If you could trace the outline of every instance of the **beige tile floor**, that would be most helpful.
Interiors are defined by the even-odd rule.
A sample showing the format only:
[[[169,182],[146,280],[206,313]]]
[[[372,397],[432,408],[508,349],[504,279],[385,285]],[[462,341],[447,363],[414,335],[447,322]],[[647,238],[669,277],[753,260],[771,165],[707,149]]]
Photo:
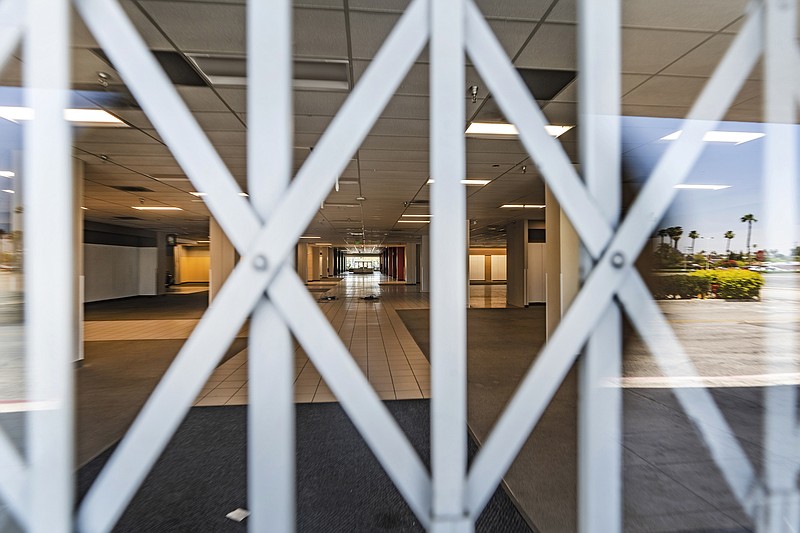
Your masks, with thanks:
[[[347,275],[341,280],[325,280],[310,284],[315,296],[336,295],[336,300],[320,302],[320,307],[349,350],[353,358],[381,399],[394,400],[430,398],[430,365],[397,314],[396,309],[423,309],[429,307],[429,295],[420,293],[417,287],[391,281],[385,277],[376,275]],[[89,321],[84,323],[85,341],[98,341],[186,339],[197,324],[198,319],[178,320],[145,320]],[[246,404],[248,387],[247,350],[243,350],[217,368],[201,391],[195,403],[199,406]],[[337,401],[331,391],[301,347],[295,343],[295,401],[301,403]],[[472,287],[470,301],[471,307],[505,307],[505,286]],[[380,296],[377,301],[366,301],[361,298],[371,295]],[[247,337],[246,325],[237,336]]]
[[[402,285],[393,285],[390,292],[379,285],[380,277],[351,275],[338,283],[325,295],[334,295],[339,299],[320,303],[321,308],[380,398],[388,400],[430,398],[430,365],[396,313],[394,302],[399,303],[404,308],[428,308],[428,298]],[[218,367],[198,397],[195,406],[247,404],[247,356],[246,349]],[[295,401],[300,403],[336,402],[331,391],[301,347],[295,346]],[[360,299],[371,294],[381,295],[378,301],[367,301]]]

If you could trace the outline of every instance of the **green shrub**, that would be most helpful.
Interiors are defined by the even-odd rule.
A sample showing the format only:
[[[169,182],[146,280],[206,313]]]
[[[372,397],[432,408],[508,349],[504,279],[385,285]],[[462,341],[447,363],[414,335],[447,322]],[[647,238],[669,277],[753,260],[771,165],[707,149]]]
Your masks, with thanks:
[[[695,298],[699,295],[704,296],[709,293],[710,287],[710,280],[700,277],[684,274],[655,276],[649,280],[650,288],[654,298],[659,299],[688,298]]]
[[[701,279],[707,280],[712,286],[716,286],[716,294],[718,298],[729,299],[750,299],[759,298],[760,290],[764,283],[763,278],[759,273],[746,270],[703,270],[689,274],[689,276]]]

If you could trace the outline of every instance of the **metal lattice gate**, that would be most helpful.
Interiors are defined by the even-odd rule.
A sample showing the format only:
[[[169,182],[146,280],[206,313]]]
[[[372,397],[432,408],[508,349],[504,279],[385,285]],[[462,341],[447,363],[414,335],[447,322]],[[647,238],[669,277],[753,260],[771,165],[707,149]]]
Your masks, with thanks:
[[[765,59],[764,93],[768,137],[764,167],[768,203],[793,217],[797,169],[794,119],[800,84],[800,58],[795,37],[796,5],[788,0],[766,0],[749,5],[746,21],[683,124],[682,134],[658,163],[625,219],[620,222],[620,0],[579,1],[582,180],[557,142],[546,133],[544,117],[472,0],[413,0],[292,183],[291,8],[289,1],[248,1],[248,179],[251,201],[242,198],[234,179],[115,0],[73,0],[78,11],[196,188],[207,192],[207,204],[243,258],[148,401],[73,518],[71,363],[74,342],[71,249],[70,133],[63,118],[68,77],[69,0],[1,0],[0,65],[22,38],[25,44],[25,82],[36,119],[26,125],[26,337],[30,405],[26,460],[0,433],[0,495],[21,525],[34,532],[111,530],[244,321],[252,314],[249,379],[262,386],[250,387],[248,487],[251,531],[290,531],[294,529],[294,451],[291,330],[423,525],[431,531],[468,532],[583,347],[580,376],[580,530],[621,531],[621,341],[621,312],[628,316],[667,374],[696,375],[691,364],[632,264],[674,198],[675,190],[701,154],[703,136],[721,119],[761,54]],[[429,473],[293,270],[290,258],[296,241],[428,41],[431,60],[431,174],[437,177],[432,188],[432,469]],[[469,470],[466,465],[466,273],[448,268],[448,258],[466,256],[464,193],[460,182],[465,173],[463,88],[465,51],[479,71],[582,239],[586,267],[584,285],[559,327],[529,371]],[[800,447],[795,388],[768,390],[765,446],[795,460],[791,469],[770,460],[760,480],[707,390],[676,389],[675,394],[696,425],[737,499],[762,531],[796,531],[800,524],[800,505],[796,485]],[[67,265],[54,275],[42,257],[45,249]],[[780,231],[775,217],[767,222],[768,231]]]

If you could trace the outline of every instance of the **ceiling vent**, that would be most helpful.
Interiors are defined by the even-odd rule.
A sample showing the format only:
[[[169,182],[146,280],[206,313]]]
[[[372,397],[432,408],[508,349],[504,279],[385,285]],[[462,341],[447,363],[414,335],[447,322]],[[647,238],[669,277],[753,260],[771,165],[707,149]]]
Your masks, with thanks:
[[[347,91],[350,86],[348,60],[295,60],[293,65],[294,89],[324,90],[334,90]],[[247,86],[247,64],[246,57],[203,54],[187,54],[188,58],[211,86]]]
[[[189,62],[187,62],[183,55],[177,52],[169,51],[152,51],[152,53],[167,75],[170,80],[174,85],[191,86],[207,86],[206,82],[195,70]],[[112,69],[117,70],[113,64],[103,51],[99,49],[92,49],[92,52],[108,64]]]
[[[531,93],[538,100],[550,100],[554,98],[576,78],[576,71],[564,70],[556,70],[525,68],[516,68]]]
[[[116,220],[131,221],[135,221],[144,220],[140,218],[133,216],[117,216],[113,217]]]
[[[113,188],[125,192],[135,192],[140,193],[151,192],[155,192],[148,188],[141,186],[110,186]]]
[[[516,68],[529,91],[537,101],[542,102],[550,101],[563,91],[576,78],[576,72],[569,70],[559,70],[524,68]],[[493,122],[497,121],[506,122],[507,119],[494,98],[490,95],[476,117],[474,117],[473,122]]]

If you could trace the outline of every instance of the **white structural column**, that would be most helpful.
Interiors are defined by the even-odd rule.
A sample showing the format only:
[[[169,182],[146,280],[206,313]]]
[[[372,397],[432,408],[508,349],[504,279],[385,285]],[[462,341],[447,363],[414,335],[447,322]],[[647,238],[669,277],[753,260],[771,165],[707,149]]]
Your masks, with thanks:
[[[621,311],[615,300],[610,300],[606,311],[591,334],[579,363],[578,420],[578,526],[581,533],[622,531],[621,425],[622,391],[616,383],[621,371],[622,360],[621,327]],[[620,0],[580,0],[578,4],[580,163],[587,188],[610,226],[615,229],[619,220],[621,194],[620,71],[621,56],[620,35]],[[590,253],[583,251],[581,260],[588,270],[594,263]],[[620,257],[620,268],[635,258]]]
[[[213,302],[225,281],[231,273],[235,265],[236,259],[236,251],[233,245],[218,222],[212,217],[209,221],[210,254],[209,291],[209,303]]]
[[[797,9],[795,0],[767,0],[765,4],[764,83],[764,109],[765,129],[763,222],[765,226],[765,244],[784,253],[797,243],[798,236],[794,230],[798,221],[796,200],[798,192],[797,129],[794,91],[800,65],[796,59],[796,31]],[[797,486],[800,455],[800,437],[794,429],[797,424],[797,387],[770,386],[765,393],[764,440],[765,444],[764,473],[767,492],[766,500],[759,510],[757,524],[759,533],[780,533],[800,530],[800,497]],[[772,373],[791,372],[793,364],[786,357],[797,354],[796,335],[788,335],[779,329],[771,329],[767,337],[765,349]],[[779,301],[771,302],[771,311],[779,316],[792,314],[792,308]]]
[[[73,394],[72,367],[76,342],[75,317],[76,308],[73,193],[70,130],[63,113],[68,104],[69,54],[69,0],[30,0],[25,2],[27,27],[24,45],[23,75],[27,91],[26,104],[34,110],[35,118],[24,125],[25,210],[24,214],[26,375],[29,401],[42,407],[28,413],[26,448],[29,466],[27,488],[28,531],[35,533],[70,532],[73,507]],[[51,268],[55,257],[58,268]]]
[[[466,203],[464,186],[460,182],[465,176],[465,149],[463,132],[465,120],[465,108],[463,103],[464,79],[465,0],[438,0],[430,2],[431,24],[431,65],[430,70],[431,92],[431,175],[435,180],[432,186],[431,261],[431,361],[432,365],[431,448],[433,483],[432,531],[436,533],[472,531],[473,523],[466,512],[465,499],[466,453],[466,327],[467,285],[466,264],[453,264],[453,260],[466,262],[467,246],[464,225],[466,218]]]
[[[507,304],[517,307],[523,307],[528,304],[526,283],[527,277],[527,241],[528,227],[527,220],[521,219],[512,222],[505,227],[506,233],[507,270],[506,274],[507,288],[506,294]]]
[[[265,294],[252,314],[249,342],[248,373],[250,379],[248,418],[248,504],[251,514],[248,525],[249,532],[279,531],[290,532],[295,530],[295,436],[293,384],[294,361],[290,331],[272,301]],[[292,102],[292,8],[290,0],[250,0],[247,5],[248,35],[248,183],[251,203],[263,221],[270,217],[289,183],[292,170],[293,109]],[[266,257],[256,254],[250,268],[266,270]],[[314,264],[319,265],[318,249],[314,248]]]

